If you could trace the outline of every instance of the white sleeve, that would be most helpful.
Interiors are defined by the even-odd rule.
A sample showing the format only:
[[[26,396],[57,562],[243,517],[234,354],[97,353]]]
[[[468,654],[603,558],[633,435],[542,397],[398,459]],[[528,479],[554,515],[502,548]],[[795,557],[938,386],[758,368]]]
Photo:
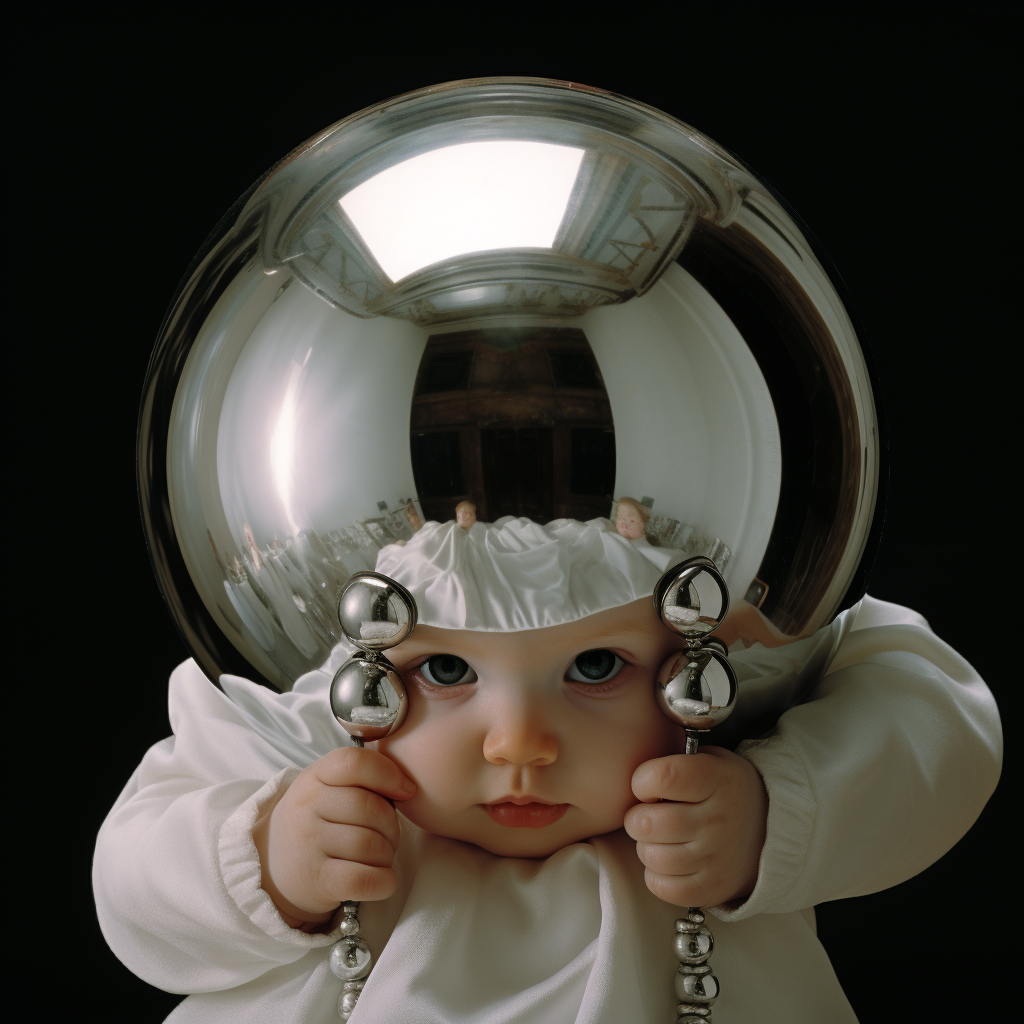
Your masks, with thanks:
[[[785,712],[769,736],[742,743],[736,750],[757,768],[769,794],[768,829],[756,886],[747,901],[714,910],[724,920],[801,910],[822,902],[876,892],[897,884],[922,871],[949,850],[971,827],[996,786],[1001,766],[1002,744],[998,713],[991,693],[969,664],[930,631],[924,619],[908,609],[866,597],[847,613],[856,618],[827,672],[804,703]]]
[[[335,942],[337,934],[307,934],[287,926],[261,885],[261,868],[250,830],[267,802],[305,766],[346,741],[329,714],[323,715],[323,694],[279,694],[226,676],[231,698],[216,688],[191,661],[184,663],[171,676],[170,705],[173,736],[151,747],[100,829],[94,858],[93,883],[101,931],[114,952],[130,970],[151,984],[168,991],[193,993],[231,988],[305,955],[311,948]]]

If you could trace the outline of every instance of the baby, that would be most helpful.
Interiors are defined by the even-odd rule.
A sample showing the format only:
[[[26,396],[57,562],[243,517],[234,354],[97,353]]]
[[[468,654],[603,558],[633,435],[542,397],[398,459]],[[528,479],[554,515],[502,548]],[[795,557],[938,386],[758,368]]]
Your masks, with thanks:
[[[675,1019],[673,923],[686,905],[716,908],[714,968],[724,988],[713,1014],[720,1023],[855,1021],[814,932],[813,904],[892,886],[928,866],[967,830],[995,785],[999,754],[998,721],[985,685],[913,612],[866,598],[818,636],[779,650],[794,665],[823,642],[835,653],[809,700],[785,713],[767,737],[684,756],[682,731],[659,713],[651,685],[659,669],[683,644],[658,621],[650,595],[662,571],[608,521],[535,523],[509,518],[494,524],[426,524],[406,546],[384,548],[376,568],[405,585],[416,599],[421,625],[389,654],[409,690],[409,713],[401,729],[372,748],[354,749],[330,715],[326,690],[347,649],[282,696],[231,676],[218,691],[188,662],[171,677],[171,717],[175,735],[149,752],[100,832],[94,877],[101,926],[116,953],[151,984],[192,994],[169,1021],[336,1022],[341,982],[328,970],[328,950],[340,935],[341,901],[360,900],[361,934],[377,959],[351,1019],[373,1022],[659,1022]]]

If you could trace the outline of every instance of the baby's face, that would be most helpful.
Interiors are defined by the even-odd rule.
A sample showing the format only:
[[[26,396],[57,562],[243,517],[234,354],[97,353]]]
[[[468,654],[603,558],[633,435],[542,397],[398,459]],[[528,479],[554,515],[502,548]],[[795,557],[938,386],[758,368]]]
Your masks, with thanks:
[[[470,842],[500,856],[543,857],[567,845],[621,828],[626,810],[637,802],[631,791],[631,777],[638,764],[679,750],[682,732],[660,713],[654,699],[653,680],[661,663],[681,644],[658,621],[649,598],[565,625],[511,633],[478,632],[419,626],[410,638],[389,652],[409,690],[409,716],[394,737],[379,741],[378,749],[397,762],[419,787],[416,796],[400,805],[403,814],[430,833]]]

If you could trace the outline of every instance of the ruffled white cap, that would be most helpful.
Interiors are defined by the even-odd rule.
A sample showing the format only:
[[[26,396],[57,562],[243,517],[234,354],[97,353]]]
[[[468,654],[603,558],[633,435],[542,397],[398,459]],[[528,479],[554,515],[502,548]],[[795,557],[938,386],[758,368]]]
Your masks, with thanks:
[[[505,517],[493,523],[475,523],[468,531],[452,523],[427,522],[404,546],[388,545],[379,552],[375,569],[403,584],[416,599],[419,622],[439,627],[485,631],[518,631],[567,623],[651,595],[664,570],[684,557],[680,551],[654,547],[645,540],[632,541],[619,535],[608,519],[599,518],[584,522],[562,518],[541,526],[525,518]]]

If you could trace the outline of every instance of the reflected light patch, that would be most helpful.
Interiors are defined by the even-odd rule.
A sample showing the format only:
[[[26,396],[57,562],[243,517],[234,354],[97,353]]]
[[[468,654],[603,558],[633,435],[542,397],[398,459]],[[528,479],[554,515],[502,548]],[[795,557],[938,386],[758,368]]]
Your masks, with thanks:
[[[300,532],[295,520],[292,498],[294,459],[297,419],[297,396],[303,369],[311,353],[310,348],[302,365],[292,360],[281,408],[273,428],[270,443],[270,458],[273,480],[294,537]]]
[[[384,272],[395,282],[425,266],[466,253],[509,248],[551,248],[561,223],[583,158],[584,149],[527,141],[484,141],[456,145],[426,152],[378,173],[338,200]]]

